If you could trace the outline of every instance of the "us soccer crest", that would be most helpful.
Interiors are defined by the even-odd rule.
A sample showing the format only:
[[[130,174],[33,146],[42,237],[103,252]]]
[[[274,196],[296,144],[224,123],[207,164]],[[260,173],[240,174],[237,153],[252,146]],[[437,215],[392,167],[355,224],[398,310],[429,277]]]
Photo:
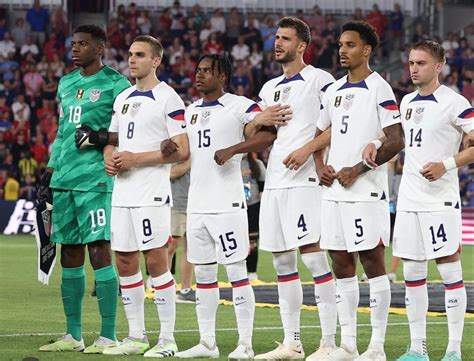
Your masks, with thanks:
[[[210,119],[211,111],[207,110],[206,111],[202,111],[201,114],[202,120],[207,120],[209,117]]]
[[[85,91],[84,89],[78,89],[76,93],[76,99],[82,99],[83,96]]]
[[[410,120],[412,113],[412,108],[411,108],[407,109],[407,111],[405,117],[406,120]]]
[[[125,104],[124,104],[121,112],[122,114],[126,114],[128,110],[129,106],[129,104],[127,103]]]
[[[414,119],[413,119],[415,123],[420,123],[422,121],[424,113],[424,107],[417,107],[415,110]]]
[[[355,95],[356,94],[347,94],[344,99],[343,106],[345,110],[349,110],[351,107],[352,106]]]
[[[288,87],[283,88],[282,93],[283,91],[282,98],[282,102],[286,102],[288,99],[290,94],[291,86],[286,86]]]
[[[336,96],[335,100],[334,107],[336,107],[336,108],[340,106],[342,98],[342,96]]]
[[[101,91],[96,89],[94,89],[90,91],[89,101],[90,100],[92,102],[96,102],[100,97]]]
[[[133,117],[138,113],[141,106],[141,103],[139,102],[135,102],[132,104],[131,115]]]
[[[197,122],[198,114],[193,114],[191,117],[190,124],[193,125]]]
[[[274,94],[274,101],[277,102],[280,98],[281,91],[276,91]]]

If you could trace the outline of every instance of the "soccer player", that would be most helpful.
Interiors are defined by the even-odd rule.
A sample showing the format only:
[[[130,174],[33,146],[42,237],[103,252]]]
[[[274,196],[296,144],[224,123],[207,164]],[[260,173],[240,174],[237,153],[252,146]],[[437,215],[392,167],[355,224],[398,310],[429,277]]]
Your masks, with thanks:
[[[188,260],[195,265],[196,289],[196,310],[200,334],[200,344],[175,355],[180,358],[218,358],[219,354],[215,334],[215,324],[219,295],[217,278],[218,264],[223,264],[233,288],[233,299],[239,337],[237,348],[227,356],[229,360],[253,359],[252,337],[255,302],[254,294],[248,279],[245,260],[249,250],[248,225],[244,187],[240,169],[242,153],[260,150],[272,144],[275,138],[274,129],[261,127],[270,117],[279,120],[290,119],[290,113],[287,107],[276,106],[262,113],[257,104],[247,98],[227,93],[223,90],[228,86],[231,75],[231,62],[225,55],[203,55],[196,65],[196,87],[204,97],[188,107],[185,114],[187,132],[189,137],[191,157],[191,177],[187,210]],[[244,133],[247,139],[243,142]]]
[[[445,286],[445,304],[448,322],[449,343],[443,361],[452,361],[461,360],[461,343],[467,302],[460,259],[461,229],[461,216],[459,188],[459,182],[456,169],[474,161],[474,148],[467,148],[458,153],[464,132],[470,142],[474,137],[474,110],[466,99],[439,82],[439,75],[446,61],[445,52],[441,45],[433,41],[425,40],[412,45],[409,56],[410,73],[413,84],[419,88],[403,98],[401,104],[402,123],[405,135],[405,163],[399,192],[393,244],[393,254],[402,258],[406,289],[406,307],[410,327],[411,343],[410,350],[397,360],[403,361],[420,360],[429,360],[426,344],[426,314],[428,309],[427,276],[427,261],[434,259]],[[370,163],[377,152],[372,144],[365,158]]]
[[[112,248],[115,252],[123,303],[129,326],[129,335],[118,346],[105,350],[103,354],[116,355],[131,355],[142,354],[146,357],[172,357],[178,349],[174,339],[176,289],[173,277],[168,268],[167,243],[171,233],[170,228],[171,207],[170,163],[185,160],[189,157],[189,149],[184,120],[184,103],[173,89],[164,82],[160,82],[156,75],[156,69],[160,66],[163,54],[163,48],[160,42],[151,36],[145,35],[135,38],[129,49],[129,65],[131,76],[136,79],[136,85],[121,93],[114,102],[114,114],[109,130],[109,144],[104,149],[106,171],[109,176],[116,175],[112,197]],[[154,290],[154,297],[160,322],[160,333],[157,345],[148,351],[149,344],[146,336],[144,310],[145,291],[143,277],[140,268],[140,252],[143,252]],[[160,143],[169,137],[179,149],[171,156],[165,159],[160,150]],[[113,144],[118,145],[118,152],[114,152],[115,148]]]
[[[61,245],[62,282],[61,291],[67,325],[66,335],[55,342],[41,347],[39,351],[83,351],[87,353],[102,353],[104,348],[116,345],[115,325],[118,285],[116,273],[111,263],[110,234],[110,203],[113,180],[104,173],[104,161],[101,148],[95,147],[77,149],[75,145],[75,131],[77,126],[83,125],[92,129],[107,128],[110,123],[113,103],[118,94],[130,86],[129,82],[116,71],[102,64],[101,60],[106,41],[106,33],[96,25],[82,25],[75,29],[72,41],[73,60],[78,69],[65,76],[60,80],[57,97],[59,104],[59,126],[48,167],[40,182],[38,198],[46,198],[49,203],[55,203],[52,213],[53,231],[50,240]],[[82,301],[84,296],[85,280],[84,262],[86,244],[89,251],[89,257],[97,283],[97,298],[102,321],[100,336],[93,345],[85,349],[82,337]]]
[[[264,354],[258,355],[254,358],[271,360],[284,359],[304,359],[305,355],[300,339],[300,310],[303,299],[302,288],[297,267],[297,249],[299,248],[303,262],[313,275],[315,285],[314,289],[322,330],[319,349],[307,359],[317,360],[325,357],[336,349],[335,340],[337,315],[335,303],[336,299],[335,283],[325,253],[321,251],[319,244],[320,234],[320,213],[321,191],[313,157],[298,166],[289,163],[289,159],[294,151],[314,138],[316,126],[320,111],[320,99],[325,90],[335,80],[329,73],[304,63],[303,55],[310,42],[310,30],[306,24],[299,19],[286,17],[280,20],[274,43],[274,59],[281,64],[284,74],[265,83],[260,92],[260,105],[267,107],[278,103],[291,104],[292,120],[278,127],[277,138],[270,153],[265,185],[261,201],[260,218],[260,249],[272,252],[274,265],[278,278],[278,288],[280,311],[284,332],[284,341],[276,349]]]
[[[383,165],[403,148],[403,135],[400,123],[400,115],[393,92],[389,85],[377,72],[373,72],[369,66],[369,58],[378,46],[379,40],[374,27],[364,22],[352,21],[343,26],[339,42],[340,66],[349,73],[330,86],[324,96],[322,113],[318,123],[317,136],[331,126],[331,140],[327,163],[324,165],[322,151],[317,153],[316,165],[323,185],[321,248],[329,250],[337,286],[337,307],[341,331],[341,347],[329,356],[328,360],[386,361],[384,346],[390,300],[390,284],[385,271],[384,258],[384,247],[388,245],[390,228],[388,194],[388,180],[386,164],[372,170],[361,161],[362,150],[368,142],[385,134],[386,138],[375,160],[377,165]],[[357,310],[359,302],[359,286],[356,274],[356,251],[369,280],[372,335],[368,349],[359,357],[356,340]]]

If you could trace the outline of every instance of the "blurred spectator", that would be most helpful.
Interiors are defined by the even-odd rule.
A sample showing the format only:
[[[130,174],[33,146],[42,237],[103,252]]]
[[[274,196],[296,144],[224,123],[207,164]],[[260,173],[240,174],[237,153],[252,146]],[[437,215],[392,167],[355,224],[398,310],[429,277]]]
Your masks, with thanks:
[[[7,171],[7,178],[4,187],[4,199],[7,201],[14,201],[18,200],[19,195],[20,185],[18,181],[17,181],[15,177],[15,173],[11,171]]]
[[[163,37],[166,37],[168,33],[169,34],[171,26],[172,20],[171,9],[167,8],[164,8],[162,13],[159,18],[159,30]]]
[[[64,43],[58,39],[56,33],[52,32],[48,35],[48,40],[44,43],[43,48],[43,52],[46,56],[48,61],[49,62],[53,61],[53,57],[55,54],[62,57],[64,53]]]
[[[29,121],[31,113],[31,110],[29,105],[25,102],[25,98],[23,94],[19,94],[16,101],[12,104],[12,109],[13,117],[14,121]]]
[[[68,24],[67,15],[66,13],[61,6],[56,6],[51,16],[51,24],[52,30],[60,39],[64,40],[65,37],[67,33]]]
[[[24,180],[20,184],[21,186],[19,194],[19,199],[24,199],[29,201],[33,201],[36,200],[36,188],[34,185],[34,180],[32,176],[28,175],[27,175]]]
[[[211,15],[210,22],[211,30],[220,34],[220,35],[225,34],[226,30],[226,21],[219,8],[218,8],[213,11],[212,17]]]
[[[392,88],[393,89],[398,101],[400,102],[403,97],[407,94],[412,92],[414,89],[413,90],[413,85],[409,76],[407,72],[403,72],[401,78],[393,83]]]
[[[172,46],[168,49],[169,63],[173,67],[176,63],[178,58],[182,59],[183,57],[184,52],[184,48],[181,42],[179,37],[174,37]]]
[[[448,77],[445,85],[449,88],[456,92],[456,93],[460,93],[459,87],[457,86],[458,78],[458,73],[456,72],[452,72]]]
[[[334,73],[337,63],[337,49],[330,40],[331,38],[325,36],[322,40],[321,46],[317,54],[317,59],[318,57],[317,63],[318,67],[323,69],[331,73]]]
[[[36,65],[36,70],[42,77],[46,77],[49,68],[49,64],[47,60],[46,55],[42,55],[40,60]],[[30,62],[34,62],[33,60]]]
[[[376,29],[377,33],[382,41],[384,41],[383,40],[385,36],[385,29],[388,24],[388,19],[383,14],[380,10],[378,4],[375,3],[372,7],[372,11],[368,13],[365,19],[365,20],[369,23]]]
[[[151,20],[149,19],[147,11],[141,11],[137,19],[137,25],[140,30],[141,34],[149,34],[151,33],[152,25]]]
[[[249,94],[250,86],[250,81],[249,77],[245,74],[244,66],[242,62],[239,62],[236,66],[236,68],[230,82],[230,87],[232,92],[237,93],[237,89],[239,85],[243,87],[244,94],[241,95],[247,95]]]
[[[226,48],[230,50],[238,41],[240,35],[240,31],[242,26],[242,17],[237,8],[236,7],[232,7],[229,12],[227,16],[226,27]]]
[[[275,35],[278,29],[275,23],[275,21],[271,15],[267,15],[261,27],[261,35],[263,42],[263,51],[266,53],[271,53],[273,50],[274,41]]]
[[[17,134],[16,139],[11,148],[11,152],[13,159],[13,164],[17,165],[25,153],[25,152],[29,151],[29,147],[27,143],[26,138],[24,134],[20,132],[20,133]]]
[[[37,56],[39,54],[39,50],[37,45],[34,42],[33,36],[31,35],[27,35],[25,44],[22,45],[20,51],[21,56],[25,56],[27,53],[31,53],[33,56]]]
[[[420,22],[415,25],[415,32],[412,37],[411,41],[412,43],[416,43],[423,40],[428,40],[429,38],[425,31],[422,23]]]
[[[30,31],[29,26],[28,26],[23,18],[17,18],[15,25],[15,26],[12,30],[12,34],[13,40],[17,49],[21,48],[26,42],[27,38],[30,33]]]
[[[52,69],[47,72],[47,76],[44,79],[44,81],[42,87],[42,98],[46,100],[53,101],[56,99],[56,95],[58,87],[57,75],[58,74],[54,72],[54,68],[52,66]],[[64,63],[60,62],[61,65],[62,63],[62,67],[58,67],[58,71],[62,72],[64,68]]]
[[[323,30],[325,27],[325,19],[319,6],[316,4],[313,8],[311,16],[305,19],[305,21],[311,29],[312,30],[317,34],[321,34]]]
[[[244,27],[249,27],[249,24],[252,24],[253,28],[260,29],[260,22],[253,12],[249,12],[244,23]]]
[[[248,46],[252,46],[250,45],[255,42],[259,44],[260,47],[262,42],[262,37],[260,32],[258,28],[256,28],[254,22],[249,22],[244,27],[241,32],[241,36],[245,38],[245,42]]]
[[[356,8],[353,15],[352,14],[351,20],[357,21],[361,21],[364,20],[364,16],[361,8]]]
[[[171,9],[171,17],[172,19],[170,29],[172,37],[178,37],[182,38],[185,32],[186,28],[186,21],[187,13],[185,9],[181,6],[179,1],[175,1],[173,6]]]
[[[447,35],[447,36],[446,40],[443,41],[441,45],[445,50],[446,51],[453,49],[454,50],[458,48],[459,46],[459,44],[456,38],[456,36],[453,32],[449,32]]]
[[[211,33],[208,40],[204,45],[204,46],[203,50],[207,53],[212,54],[219,54],[223,53],[224,49],[223,45],[218,38],[217,34],[215,33]]]
[[[232,47],[231,55],[234,61],[234,67],[238,61],[247,59],[248,58],[250,54],[250,50],[249,46],[245,43],[245,39],[243,36],[239,36],[238,41],[239,42]],[[255,44],[257,43],[252,43]],[[257,46],[258,48],[258,43]]]
[[[22,157],[19,162],[18,165],[20,172],[20,181],[24,181],[26,177],[27,176],[31,176],[33,180],[34,181],[35,181],[37,168],[38,168],[38,164],[34,158],[32,158],[32,155],[30,150],[24,152]]]
[[[28,70],[26,74],[25,74],[23,78],[23,82],[25,86],[25,91],[26,95],[32,98],[40,97],[41,93],[41,89],[43,82],[43,77],[37,72],[36,67],[34,63],[30,63],[28,66]]]
[[[205,19],[205,15],[200,6],[197,2],[192,8],[189,17],[192,21],[192,27],[195,31],[199,32]]]
[[[0,41],[4,39],[4,35],[7,30],[6,25],[6,19],[4,17],[0,17]]]
[[[16,51],[15,43],[13,42],[11,33],[7,30],[4,35],[4,39],[0,41],[0,61],[3,61],[11,57],[11,55],[14,55]]]
[[[401,39],[403,31],[403,25],[404,17],[399,3],[395,3],[394,6],[394,10],[390,12],[390,27],[392,40],[394,41],[394,46],[395,48],[399,48],[401,44]]]
[[[259,47],[257,43],[252,43],[252,50],[251,54],[249,58],[250,65],[252,66],[252,73],[253,81],[254,85],[261,84],[263,83],[263,54]],[[253,91],[254,95],[257,95],[260,90],[258,86],[254,86]]]
[[[48,152],[48,148],[44,143],[44,136],[40,133],[36,135],[35,142],[32,146],[31,149],[32,155],[35,160],[39,166],[46,164]]]
[[[38,41],[41,46],[44,43],[46,35],[46,29],[48,22],[49,17],[48,12],[45,8],[41,7],[39,0],[34,0],[33,7],[28,10],[26,15],[26,19],[30,26],[31,32],[35,42]]]

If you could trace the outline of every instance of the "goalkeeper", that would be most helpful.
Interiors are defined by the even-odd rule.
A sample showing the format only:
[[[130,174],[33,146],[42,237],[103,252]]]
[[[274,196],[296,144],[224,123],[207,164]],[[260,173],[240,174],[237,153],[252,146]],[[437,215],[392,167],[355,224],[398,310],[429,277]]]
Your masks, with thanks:
[[[111,263],[112,259],[110,244],[110,229],[109,225],[113,179],[105,175],[102,147],[107,141],[107,130],[110,124],[114,100],[119,93],[130,86],[128,80],[116,71],[102,64],[101,58],[103,54],[106,41],[106,34],[100,27],[93,25],[82,25],[75,29],[72,41],[72,58],[75,65],[79,68],[60,79],[57,96],[59,104],[59,126],[48,167],[40,182],[38,198],[53,204],[52,218],[53,226],[50,240],[61,245],[62,284],[61,291],[67,326],[66,335],[54,342],[40,347],[40,351],[84,351],[84,353],[101,353],[105,348],[117,345],[115,330],[118,284],[116,273]],[[85,287],[85,277],[84,266],[86,244],[97,283],[97,297],[99,309],[102,319],[102,325],[99,338],[90,346],[85,349],[82,337],[82,304]],[[81,149],[75,146],[75,129],[80,127],[78,143]]]

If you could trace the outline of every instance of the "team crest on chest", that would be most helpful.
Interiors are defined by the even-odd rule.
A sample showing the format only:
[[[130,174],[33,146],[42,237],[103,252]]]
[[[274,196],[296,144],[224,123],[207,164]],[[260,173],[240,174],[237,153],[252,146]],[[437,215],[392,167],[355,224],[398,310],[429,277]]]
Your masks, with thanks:
[[[349,110],[351,107],[353,103],[355,96],[355,94],[346,94],[344,99],[343,106],[345,110]]]
[[[202,111],[201,114],[202,120],[206,120],[210,118],[211,112],[210,110],[204,110],[206,111]]]
[[[336,96],[334,104],[334,108],[335,106],[336,108],[340,106],[342,98],[342,96]]]
[[[91,102],[95,102],[99,100],[101,92],[100,90],[94,89],[90,91],[89,99]]]
[[[414,119],[413,119],[415,123],[420,123],[423,119],[424,111],[424,107],[417,107],[415,110]]]
[[[124,114],[126,114],[129,108],[129,104],[127,103],[123,105],[121,113]]]
[[[405,117],[406,120],[410,120],[412,113],[412,108],[411,108],[407,109],[407,111]]]
[[[139,102],[134,102],[132,105],[131,114],[133,118],[137,113],[138,113],[141,106],[141,103]]]
[[[198,114],[193,114],[191,117],[190,124],[193,125],[197,122]]]
[[[283,92],[282,97],[282,101],[285,102],[287,101],[290,95],[291,86],[286,86],[288,87],[284,87],[282,91]]]
[[[76,93],[75,99],[76,98],[77,99],[82,99],[83,96],[85,91],[84,89],[78,89]]]
[[[274,101],[277,102],[280,98],[281,90],[280,92],[279,90],[275,92],[274,95]]]

